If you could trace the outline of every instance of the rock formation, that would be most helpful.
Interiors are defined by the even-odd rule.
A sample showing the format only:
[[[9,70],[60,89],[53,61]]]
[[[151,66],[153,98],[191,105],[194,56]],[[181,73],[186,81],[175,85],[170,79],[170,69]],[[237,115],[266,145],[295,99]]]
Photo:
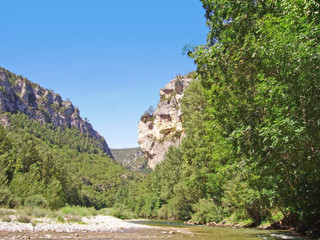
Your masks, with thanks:
[[[91,124],[80,117],[80,113],[78,108],[73,106],[72,102],[68,100],[62,100],[61,96],[48,89],[45,89],[23,77],[16,75],[0,67],[0,120],[4,121],[1,117],[1,112],[7,112],[14,113],[21,112],[25,114],[30,118],[38,121],[42,123],[52,123],[54,127],[61,127],[62,129],[66,127],[74,127],[78,129],[83,133],[87,133],[91,137],[95,139],[101,149],[111,157],[112,155],[107,143],[101,135],[93,129]]]
[[[111,151],[113,155],[116,162],[118,162],[124,167],[131,170],[136,171],[141,171],[148,172],[150,169],[147,164],[147,160],[145,156],[140,147],[136,148],[129,148],[115,149],[111,149]]]
[[[138,128],[138,142],[142,150],[145,154],[148,160],[148,166],[152,169],[163,160],[166,152],[171,145],[175,146],[179,145],[184,133],[181,121],[182,111],[181,113],[180,103],[183,96],[183,92],[192,80],[192,78],[187,75],[183,77],[177,77],[171,80],[165,87],[160,90],[160,100],[153,114],[145,113],[141,118]]]

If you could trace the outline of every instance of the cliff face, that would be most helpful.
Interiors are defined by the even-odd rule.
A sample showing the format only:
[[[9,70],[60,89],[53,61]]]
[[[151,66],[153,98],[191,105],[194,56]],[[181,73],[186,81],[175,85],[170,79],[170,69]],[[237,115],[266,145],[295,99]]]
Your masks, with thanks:
[[[181,113],[180,103],[183,96],[183,92],[193,79],[187,76],[183,77],[178,77],[171,80],[165,87],[160,90],[160,100],[155,110],[152,115],[147,113],[142,116],[138,128],[138,142],[142,150],[145,154],[148,160],[148,164],[151,169],[154,169],[156,165],[163,161],[165,154],[171,145],[175,146],[179,145],[184,134],[184,132],[181,121],[182,111]]]
[[[107,144],[103,137],[97,132],[93,128],[91,124],[80,117],[79,109],[73,106],[72,102],[68,100],[64,101],[59,94],[53,93],[51,90],[45,89],[34,83],[20,76],[18,76],[0,67],[0,119],[1,117],[1,112],[8,112],[12,113],[21,112],[25,114],[30,118],[41,122],[42,123],[52,123],[54,127],[59,127],[63,128],[68,127],[74,127],[78,129],[83,133],[86,133],[97,141],[100,148],[111,157],[113,157]]]

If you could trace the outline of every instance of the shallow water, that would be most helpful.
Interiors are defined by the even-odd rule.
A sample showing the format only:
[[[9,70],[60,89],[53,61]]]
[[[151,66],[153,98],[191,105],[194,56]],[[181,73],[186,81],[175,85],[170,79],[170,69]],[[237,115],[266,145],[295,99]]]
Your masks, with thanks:
[[[211,240],[213,239],[218,240],[222,239],[233,240],[273,240],[288,239],[307,240],[312,239],[294,234],[287,231],[261,230],[245,228],[212,227],[200,226],[191,226],[183,225],[183,223],[178,221],[130,221],[139,224],[143,224],[151,226],[157,226],[161,228],[153,229],[125,230],[113,232],[90,232],[66,233],[44,232],[12,233],[0,232],[0,239],[125,239],[123,240],[130,239],[132,240],[137,239],[161,239],[184,240]]]

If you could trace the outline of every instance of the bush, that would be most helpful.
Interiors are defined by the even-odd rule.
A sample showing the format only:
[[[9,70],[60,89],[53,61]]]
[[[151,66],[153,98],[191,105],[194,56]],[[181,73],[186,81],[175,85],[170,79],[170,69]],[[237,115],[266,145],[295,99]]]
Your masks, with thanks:
[[[191,220],[198,224],[202,224],[212,222],[220,222],[222,219],[221,209],[214,203],[212,199],[200,199],[197,203],[192,206],[193,211],[195,212],[192,216]]]
[[[21,206],[21,202],[22,202],[21,198],[17,197],[12,197],[9,199],[8,206],[10,208],[15,208],[19,206]]]
[[[33,207],[32,215],[37,218],[49,217],[47,216],[51,215],[51,211],[41,208],[35,207],[34,209]]]
[[[9,216],[5,215],[3,217],[2,215],[2,219],[1,217],[2,221],[7,222],[11,222],[11,218]]]
[[[24,205],[27,206],[36,207],[40,207],[44,208],[48,206],[46,199],[41,195],[32,195],[34,196],[30,196],[25,199]]]
[[[63,218],[60,214],[58,217],[57,215],[57,221],[61,222],[65,222],[64,216]]]
[[[25,215],[21,215],[17,217],[17,221],[23,223],[30,223],[31,222],[31,218],[29,216]]]
[[[96,216],[97,214],[97,210],[95,208],[91,207],[91,208],[76,206],[69,206],[69,205],[62,208],[61,208],[60,212],[67,215],[79,215],[83,217],[88,216]]]
[[[158,211],[158,217],[162,219],[167,219],[169,218],[168,213],[168,208],[167,204],[163,204],[159,210]]]
[[[127,210],[125,206],[122,204],[121,204],[118,203],[113,206],[115,207],[111,209],[110,214],[113,216],[124,220],[125,219],[132,219],[136,217],[136,214],[134,212]]]
[[[82,217],[78,215],[68,215],[66,218],[67,221],[70,222],[76,222],[81,223],[82,221]]]
[[[151,115],[147,113],[145,114],[143,114],[140,119],[141,121],[145,123],[148,122],[153,122],[154,121],[154,117]]]
[[[99,215],[104,215],[108,216],[112,215],[113,208],[112,210],[112,208],[102,208],[104,209],[100,209],[98,212]]]
[[[1,209],[0,212],[0,216],[9,215],[13,215],[14,213],[14,211],[13,210],[9,210]]]
[[[23,207],[25,208],[20,208],[17,213],[17,215],[21,215],[32,216],[33,214],[33,208],[31,207]]]
[[[7,206],[9,205],[10,197],[11,199],[11,194],[9,190],[9,189],[2,187],[0,187],[0,206]]]

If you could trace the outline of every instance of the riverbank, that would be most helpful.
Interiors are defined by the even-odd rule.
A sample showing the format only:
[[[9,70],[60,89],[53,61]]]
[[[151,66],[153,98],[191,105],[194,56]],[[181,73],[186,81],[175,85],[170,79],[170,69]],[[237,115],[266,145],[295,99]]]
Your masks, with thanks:
[[[60,222],[55,219],[45,218],[34,218],[31,223],[26,223],[18,222],[16,216],[10,216],[12,221],[8,222],[0,220],[0,231],[7,232],[68,232],[66,233],[75,232],[107,232],[123,230],[135,229],[156,228],[154,227],[131,223],[111,216],[107,216],[97,215],[99,216],[82,217],[76,222],[68,221],[64,222]]]
[[[220,240],[230,239],[239,240],[244,240],[249,239],[256,240],[267,239],[271,240],[288,239],[311,240],[310,238],[297,235],[287,231],[281,231],[261,230],[249,228],[219,227],[195,226],[187,226],[178,221],[155,221],[151,220],[147,221],[143,220],[125,221],[112,217],[99,215],[94,217],[83,217],[81,223],[40,222],[37,220],[33,219],[34,224],[21,223],[13,221],[8,226],[12,228],[3,230],[5,222],[0,222],[1,229],[0,232],[0,239],[6,240],[21,239],[32,239],[36,240],[43,239],[58,240],[66,239],[77,240],[81,239],[86,240],[90,239],[101,240],[119,239],[124,240],[132,240],[151,239],[156,240],[160,239],[183,240],[209,240],[213,239]],[[11,227],[17,226],[19,229]],[[41,220],[46,221],[46,219]]]
[[[283,223],[282,221],[271,223],[260,224],[259,226],[251,225],[253,224],[235,223],[226,221],[222,221],[221,223],[212,222],[204,223],[200,223],[200,224],[194,221],[190,220],[184,222],[185,225],[194,226],[200,226],[215,227],[219,227],[246,228],[250,228],[260,230],[285,230],[295,234],[301,234],[305,236],[314,237],[316,237],[320,239],[320,229],[318,228],[306,232],[298,231],[300,230],[293,227]]]

